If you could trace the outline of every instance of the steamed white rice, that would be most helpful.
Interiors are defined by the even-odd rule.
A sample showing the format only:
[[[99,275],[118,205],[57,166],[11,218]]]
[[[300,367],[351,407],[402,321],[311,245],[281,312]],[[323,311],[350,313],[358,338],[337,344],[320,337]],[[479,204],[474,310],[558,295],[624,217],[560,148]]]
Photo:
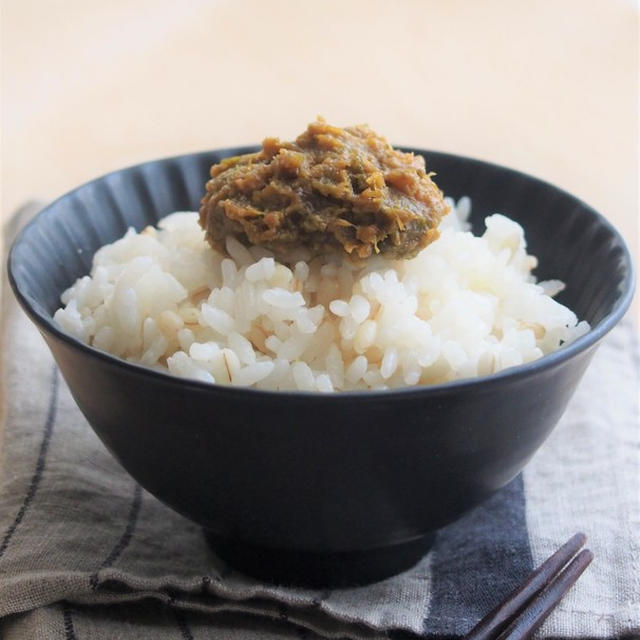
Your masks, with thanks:
[[[485,219],[486,231],[478,238],[465,229],[471,201],[463,197],[441,224],[441,237],[410,261],[370,260],[363,269],[333,257],[305,261],[304,252],[292,269],[277,262],[267,250],[256,247],[248,249],[232,238],[227,241],[228,258],[210,248],[197,221],[197,212],[178,212],[161,219],[158,230],[149,227],[138,234],[131,228],[123,238],[98,250],[90,276],[83,277],[62,295],[63,306],[53,317],[62,329],[84,342],[132,362],[206,382],[275,390],[333,391],[426,385],[493,373],[540,358],[588,332],[589,325],[551,297],[564,287],[560,281],[537,282],[531,273],[537,259],[527,254],[523,230],[517,223],[498,213]]]

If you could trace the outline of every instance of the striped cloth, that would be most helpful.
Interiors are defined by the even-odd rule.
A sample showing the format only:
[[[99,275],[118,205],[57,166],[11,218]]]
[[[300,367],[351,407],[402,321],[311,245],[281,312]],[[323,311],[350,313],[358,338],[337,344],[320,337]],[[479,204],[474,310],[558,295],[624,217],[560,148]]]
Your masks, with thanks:
[[[560,424],[521,476],[490,500],[440,532],[432,550],[413,570],[367,587],[324,591],[287,588],[264,584],[233,571],[212,554],[199,527],[165,507],[133,481],[103,447],[78,410],[41,337],[18,308],[6,287],[2,306],[5,415],[0,500],[0,638],[94,639],[228,639],[460,637],[538,564],[578,529],[586,532],[596,560],[539,632],[541,638],[590,638],[640,637],[640,515],[638,485],[640,438],[638,426],[638,348],[631,323],[623,322],[603,343]]]

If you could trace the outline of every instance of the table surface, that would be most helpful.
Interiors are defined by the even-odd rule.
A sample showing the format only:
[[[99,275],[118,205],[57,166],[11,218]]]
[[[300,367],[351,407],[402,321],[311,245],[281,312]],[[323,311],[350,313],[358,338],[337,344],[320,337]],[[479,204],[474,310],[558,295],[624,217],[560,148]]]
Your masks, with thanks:
[[[624,235],[634,255],[638,256],[638,7],[631,0],[565,0],[530,3],[493,0],[483,2],[407,0],[328,0],[312,3],[281,0],[191,0],[181,3],[165,0],[112,0],[106,3],[95,0],[7,0],[2,3],[2,219],[29,198],[51,199],[88,179],[120,167],[153,158],[222,146],[260,142],[267,134],[289,139],[318,114],[341,126],[365,121],[394,143],[447,151],[486,159],[542,177],[581,197],[607,216]]]

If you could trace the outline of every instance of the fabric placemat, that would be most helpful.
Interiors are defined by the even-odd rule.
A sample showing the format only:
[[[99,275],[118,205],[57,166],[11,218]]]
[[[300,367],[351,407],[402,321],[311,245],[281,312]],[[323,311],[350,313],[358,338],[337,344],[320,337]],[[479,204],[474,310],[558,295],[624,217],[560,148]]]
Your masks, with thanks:
[[[467,631],[538,564],[575,532],[583,529],[595,554],[594,562],[538,633],[540,638],[631,638],[640,635],[640,436],[638,422],[638,345],[632,323],[624,321],[604,340],[558,427],[520,476],[491,499],[439,533],[433,549],[413,570],[366,587],[330,590],[297,589],[265,584],[237,573],[213,555],[200,528],[163,505],[133,481],[106,450],[78,410],[43,341],[5,285],[2,308],[5,415],[0,490],[0,637],[5,639],[32,638],[96,639],[315,638],[459,637]]]

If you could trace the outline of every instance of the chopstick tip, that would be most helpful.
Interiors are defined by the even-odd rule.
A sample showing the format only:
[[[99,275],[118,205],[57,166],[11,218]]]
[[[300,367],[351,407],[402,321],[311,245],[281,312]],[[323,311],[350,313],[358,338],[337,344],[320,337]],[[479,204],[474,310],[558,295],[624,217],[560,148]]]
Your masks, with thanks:
[[[594,554],[591,550],[587,548],[588,549],[584,549],[575,557],[583,559],[585,566],[591,563],[594,558]]]
[[[569,542],[573,543],[573,544],[578,546],[578,548],[583,546],[586,542],[587,541],[587,537],[585,533],[580,531],[576,533],[570,538]]]

